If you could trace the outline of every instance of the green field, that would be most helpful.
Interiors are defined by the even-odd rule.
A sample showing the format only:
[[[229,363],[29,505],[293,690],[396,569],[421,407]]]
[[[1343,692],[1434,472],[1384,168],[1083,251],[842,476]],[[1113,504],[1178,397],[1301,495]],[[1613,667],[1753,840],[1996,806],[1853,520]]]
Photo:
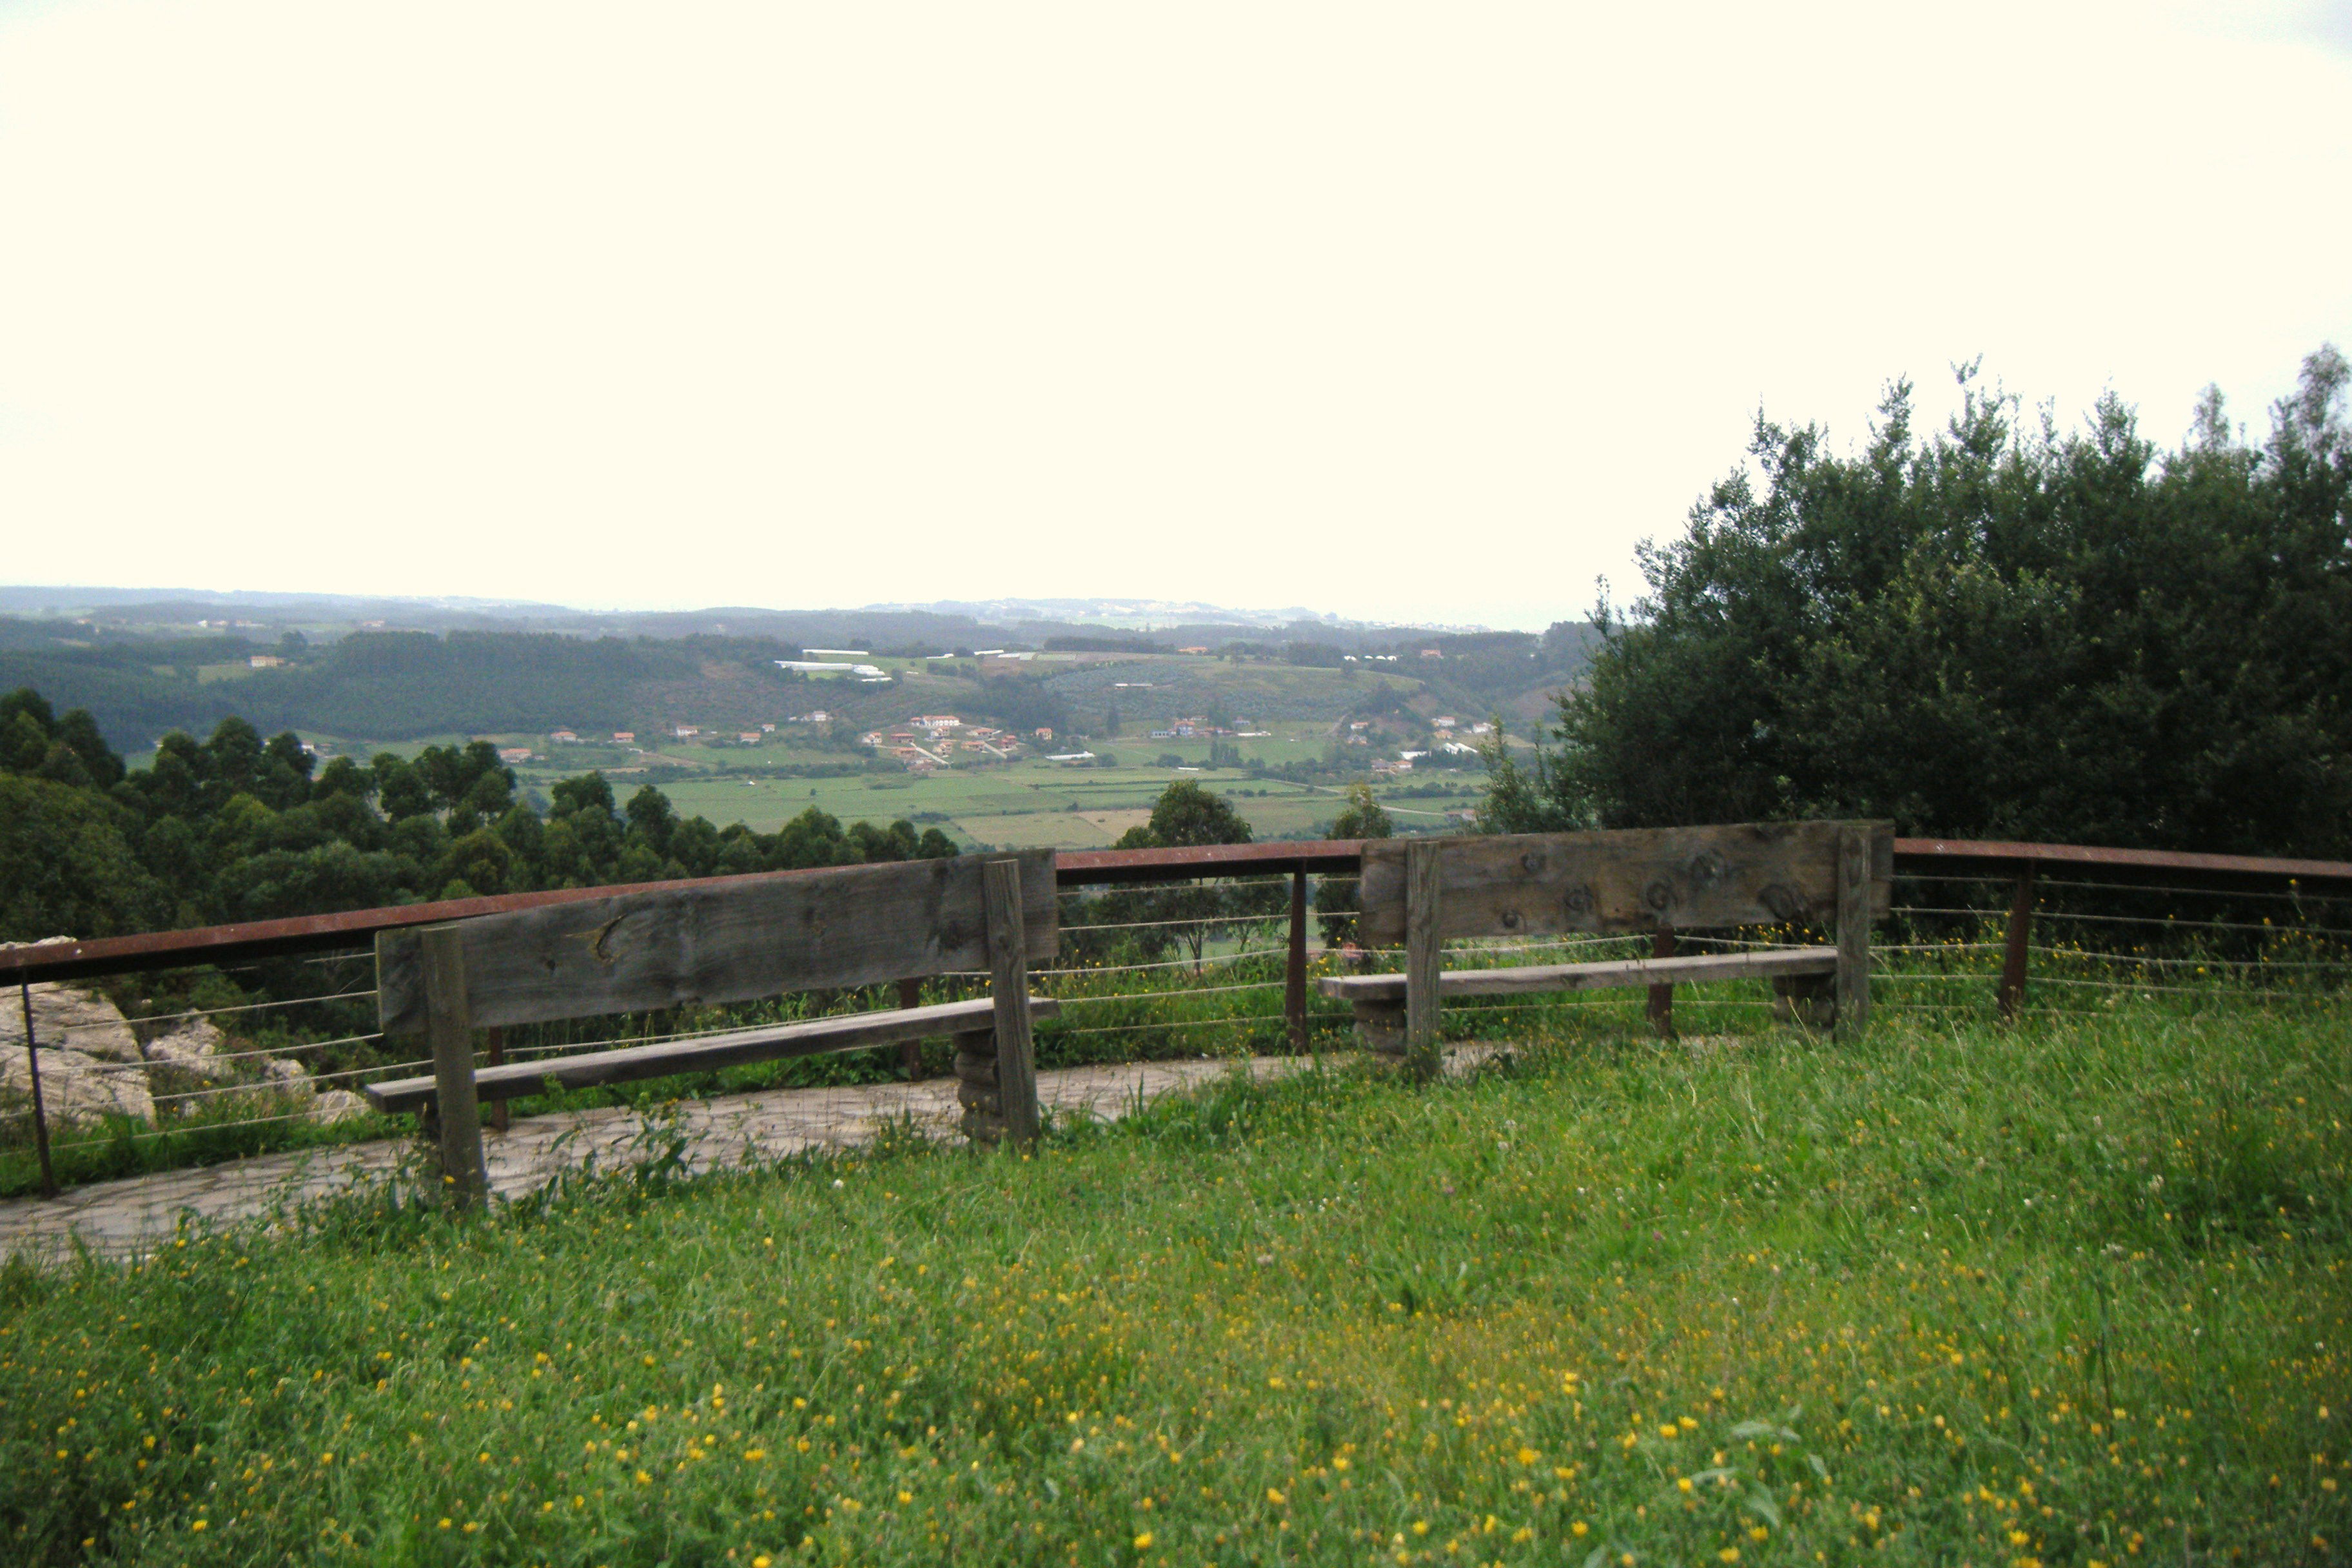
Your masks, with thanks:
[[[1095,847],[1108,845],[1176,778],[1191,779],[1228,796],[1259,838],[1308,836],[1338,815],[1342,793],[1336,785],[1301,785],[1226,771],[1180,772],[1167,768],[1124,765],[1136,748],[1123,744],[1119,768],[1076,767],[1035,761],[983,769],[948,769],[924,778],[908,774],[815,780],[718,777],[662,784],[680,813],[703,816],[722,826],[739,820],[765,832],[814,805],[845,821],[906,818],[946,828],[965,846]],[[1472,805],[1479,774],[1452,775],[1465,793],[1454,800],[1393,798],[1400,828],[1433,829],[1457,826],[1444,814]],[[1205,744],[1153,742],[1157,746],[1205,754]],[[1129,814],[1117,826],[1087,818]]]
[[[1153,1563],[1711,1565],[2277,1563],[2337,1561],[2352,1521],[2347,1415],[2352,1263],[2352,1036],[2337,1004],[2189,1009],[2129,1001],[2111,1014],[2001,1029],[1894,1017],[1852,1046],[1770,1028],[1661,1047],[1621,1007],[1569,1016],[1509,1066],[1425,1089],[1358,1066],[1165,1101],[1113,1128],[1060,1128],[1033,1158],[919,1146],[681,1184],[657,1163],[464,1222],[373,1200],[328,1208],[278,1233],[192,1237],[145,1265],[0,1273],[0,1528],[20,1563]]]

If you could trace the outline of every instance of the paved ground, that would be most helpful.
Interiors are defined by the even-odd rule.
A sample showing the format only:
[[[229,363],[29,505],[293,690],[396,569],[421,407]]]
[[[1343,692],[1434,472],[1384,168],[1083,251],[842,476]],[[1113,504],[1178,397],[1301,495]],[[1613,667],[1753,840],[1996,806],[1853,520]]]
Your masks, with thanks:
[[[0,1201],[0,1257],[21,1252],[44,1260],[70,1257],[77,1238],[96,1254],[118,1258],[135,1257],[171,1236],[184,1213],[214,1226],[265,1216],[283,1205],[388,1179],[416,1159],[417,1145],[404,1140],[331,1147],[83,1186],[50,1198]],[[940,1136],[953,1135],[958,1117],[953,1077],[916,1083],[771,1091],[683,1103],[678,1130],[688,1138],[688,1162],[698,1170],[869,1142],[887,1125],[905,1121]],[[509,1198],[534,1190],[560,1170],[579,1169],[592,1158],[606,1169],[645,1156],[645,1124],[635,1112],[613,1109],[522,1120],[508,1132],[485,1131],[486,1155],[493,1190]],[[1142,1100],[1233,1071],[1223,1060],[1110,1064],[1040,1072],[1040,1103],[1053,1110],[1116,1119]],[[1307,1058],[1253,1058],[1245,1065],[1254,1078],[1271,1077],[1303,1068]]]

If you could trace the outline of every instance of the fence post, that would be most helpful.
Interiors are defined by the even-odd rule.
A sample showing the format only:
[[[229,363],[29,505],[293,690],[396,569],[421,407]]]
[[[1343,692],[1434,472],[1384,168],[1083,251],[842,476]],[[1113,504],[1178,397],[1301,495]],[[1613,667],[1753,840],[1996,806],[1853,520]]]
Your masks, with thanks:
[[[1443,1067],[1439,1031],[1439,978],[1442,968],[1439,844],[1416,837],[1406,844],[1406,980],[1405,1054],[1407,1071],[1418,1080],[1434,1078]]]
[[[909,1082],[919,1081],[922,1076],[920,1040],[909,1039],[900,1044],[900,1064]],[[898,1005],[902,1009],[910,1009],[920,1005],[922,986],[921,979],[901,979],[898,984]]]
[[[1998,989],[1998,1014],[2004,1022],[2013,1020],[2021,1005],[2026,986],[2030,940],[2034,903],[2035,866],[2029,860],[2016,879],[2006,934],[2003,967]]]
[[[1648,989],[1647,1018],[1661,1039],[1672,1039],[1675,1037],[1673,1012],[1674,986],[1670,984],[1652,984]],[[1651,957],[1660,959],[1674,957],[1676,950],[1675,935],[1672,927],[1662,924],[1654,931]]]
[[[435,1067],[437,1137],[444,1190],[457,1207],[469,1206],[488,1190],[476,1084],[469,1006],[460,931],[454,925],[428,928],[420,933],[426,1005],[426,1031]]]
[[[491,1026],[485,1030],[485,1050],[488,1065],[494,1067],[503,1065],[505,1060],[503,1026]],[[488,1121],[491,1128],[503,1133],[510,1130],[510,1107],[508,1101],[502,1099],[492,1102],[489,1111]]]
[[[1848,826],[1840,830],[1837,842],[1836,909],[1837,966],[1835,973],[1837,1036],[1847,1038],[1856,1037],[1867,1024],[1869,1006],[1869,946],[1872,914],[1872,831],[1867,826]]]
[[[984,868],[984,893],[994,1016],[997,1090],[1006,1139],[1019,1145],[1034,1144],[1039,1134],[1041,1120],[1036,1089],[1025,966],[1025,937],[1019,862],[1010,860],[991,861]]]
[[[44,1197],[55,1198],[58,1194],[47,1134],[29,990],[29,981],[20,984],[20,1003],[25,1028],[28,1072],[37,1151]]]
[[[1287,957],[1286,973],[1285,1007],[1289,1042],[1294,1050],[1306,1050],[1307,1031],[1306,1010],[1307,926],[1307,874],[1303,866],[1294,870],[1291,882]]]

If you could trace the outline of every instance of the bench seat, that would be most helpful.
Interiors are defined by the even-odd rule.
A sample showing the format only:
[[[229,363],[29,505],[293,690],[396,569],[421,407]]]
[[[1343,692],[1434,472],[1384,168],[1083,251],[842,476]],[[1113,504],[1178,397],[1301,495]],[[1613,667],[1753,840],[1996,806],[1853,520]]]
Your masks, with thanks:
[[[709,1070],[753,1062],[850,1051],[908,1040],[989,1031],[995,1022],[995,1003],[989,996],[941,1004],[839,1015],[700,1037],[477,1068],[475,1078],[479,1100],[505,1100],[541,1093],[550,1081],[566,1089]],[[429,1110],[436,1099],[436,1079],[428,1076],[372,1083],[362,1090],[374,1108],[389,1114]],[[1056,1016],[1059,1004],[1053,998],[1031,996],[1028,1005],[1033,1017]]]
[[[1579,963],[1442,972],[1438,978],[1439,996],[1487,995],[1697,983],[1738,978],[1835,973],[1839,957],[1834,947],[1810,947],[1658,958],[1638,958]],[[1317,983],[1321,994],[1349,1003],[1404,1005],[1408,978],[1402,973],[1323,977]]]

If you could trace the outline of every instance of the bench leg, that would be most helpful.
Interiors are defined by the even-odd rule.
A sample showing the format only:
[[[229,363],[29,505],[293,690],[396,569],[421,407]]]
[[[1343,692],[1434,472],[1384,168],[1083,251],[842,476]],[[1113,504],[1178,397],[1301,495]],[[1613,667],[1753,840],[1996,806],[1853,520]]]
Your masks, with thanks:
[[[901,1066],[908,1081],[919,1081],[922,1077],[921,1053],[922,1044],[920,1040],[910,1039],[900,1043]],[[898,981],[898,1000],[900,1009],[911,1009],[921,1005],[922,982],[919,979]]]
[[[1405,1011],[1402,1002],[1358,1001],[1352,1004],[1355,1030],[1360,1042],[1368,1052],[1385,1057],[1402,1058],[1405,1053]]]
[[[1837,1002],[1834,975],[1829,974],[1777,975],[1771,982],[1775,1016],[1780,1022],[1819,1031],[1833,1028],[1837,1016]]]
[[[994,1034],[992,1030],[960,1034],[954,1037],[958,1101],[961,1110],[961,1131],[975,1143],[994,1144],[1002,1142],[1006,1131],[1000,1089]]]
[[[1676,1037],[1673,1013],[1674,986],[1670,984],[1649,985],[1647,1014],[1649,1022],[1661,1039],[1673,1041]],[[1661,925],[1654,932],[1651,957],[1662,959],[1675,956],[1675,933],[1671,927]]]

